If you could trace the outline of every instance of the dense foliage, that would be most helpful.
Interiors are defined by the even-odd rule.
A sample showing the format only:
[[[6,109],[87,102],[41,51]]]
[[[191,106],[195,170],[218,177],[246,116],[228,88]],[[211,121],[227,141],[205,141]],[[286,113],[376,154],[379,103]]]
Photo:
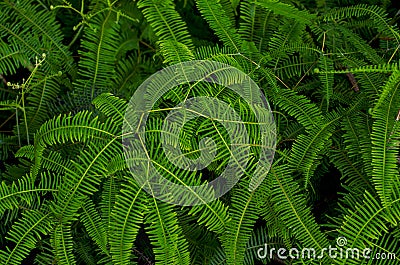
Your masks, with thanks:
[[[71,0],[0,0],[0,209],[0,264],[232,264],[400,264],[400,189],[399,166],[400,121],[400,36],[396,6],[389,1],[368,1],[357,5],[356,1],[248,0],[138,0]],[[229,64],[248,74],[263,90],[273,111],[277,129],[277,147],[274,162],[266,178],[254,192],[247,189],[258,156],[260,136],[255,127],[249,131],[253,144],[247,172],[230,192],[214,202],[202,205],[181,207],[165,203],[152,197],[138,185],[126,165],[121,140],[125,108],[136,88],[150,75],[166,66],[195,59],[211,60]],[[146,128],[149,132],[146,143],[152,158],[167,177],[178,178],[187,185],[210,181],[219,175],[229,158],[229,146],[222,146],[207,118],[196,119],[187,124],[181,138],[181,149],[189,156],[198,151],[200,139],[214,133],[219,154],[207,168],[194,172],[175,167],[165,158],[159,137],[167,111],[160,111],[152,116]],[[372,253],[397,253],[396,258],[375,260],[324,257],[320,259],[283,259],[278,256],[259,258],[256,252],[266,244],[271,248],[313,248],[318,251],[336,245],[339,237],[347,239],[346,248],[372,248]],[[198,93],[226,101],[244,118],[254,119],[247,105],[228,90],[204,83]],[[182,101],[183,85],[163,96],[154,108],[168,110]],[[222,129],[218,131],[224,139],[226,132]]]

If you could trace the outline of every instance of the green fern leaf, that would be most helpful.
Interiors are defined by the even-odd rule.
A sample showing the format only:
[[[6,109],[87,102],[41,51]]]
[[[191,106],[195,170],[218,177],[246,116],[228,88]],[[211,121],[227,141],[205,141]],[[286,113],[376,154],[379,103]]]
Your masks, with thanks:
[[[373,182],[384,207],[388,207],[391,203],[391,198],[394,191],[393,188],[398,179],[399,172],[396,164],[397,162],[399,139],[392,139],[393,129],[396,122],[396,115],[398,114],[400,103],[400,72],[395,72],[386,84],[373,112],[373,116],[374,120],[372,134],[371,132],[372,148]]]
[[[11,39],[11,43],[16,43],[22,53],[25,53],[29,58],[34,60],[36,56],[41,56],[44,52],[46,55],[46,59],[44,63],[44,69],[50,69],[51,73],[55,73],[64,68],[68,71],[73,71],[73,62],[71,54],[66,45],[62,44],[62,35],[59,24],[56,21],[55,14],[44,9],[33,1],[26,0],[15,2],[5,0],[0,3],[0,7],[2,11],[0,15],[0,30],[4,39]],[[23,63],[28,65],[28,62]]]
[[[284,3],[281,2],[277,0],[259,0],[261,1],[256,0],[256,4],[268,9],[278,15],[282,15],[284,17],[291,18],[305,24],[312,24],[315,19],[316,19],[316,15],[311,14],[307,11],[303,10],[299,10],[294,7],[291,5]]]
[[[300,242],[302,246],[306,246],[308,248],[314,248],[317,253],[321,253],[321,250],[329,245],[326,237],[319,229],[319,227],[315,220],[311,215],[310,210],[307,206],[304,196],[299,192],[300,188],[293,179],[292,174],[288,167],[284,165],[271,168],[270,174],[272,186],[271,188],[272,194],[272,200],[276,211],[280,214],[281,218],[285,224]],[[328,256],[324,256],[321,262],[327,264],[329,259]]]
[[[241,45],[243,41],[228,16],[225,12],[221,4],[218,0],[196,0],[197,6],[203,16],[219,38],[229,47],[235,52],[239,52]]]
[[[108,238],[107,240],[106,229],[104,225],[93,201],[87,198],[82,205],[83,214],[81,215],[81,219],[89,235],[99,247],[103,252],[103,253],[108,254],[107,244]]]
[[[109,233],[110,252],[113,260],[113,264],[125,264],[129,263],[132,252],[132,248],[134,239],[137,235],[141,224],[143,222],[144,214],[148,211],[144,194],[143,196],[143,191],[131,177],[126,177],[128,181],[127,184],[123,184],[120,193],[117,195],[115,204],[111,214]]]
[[[148,208],[148,214],[146,218],[145,223],[149,225],[147,228],[150,240],[154,246],[153,250],[155,255],[156,261],[160,264],[171,265],[169,264],[184,265],[190,265],[190,258],[188,248],[188,244],[185,238],[184,238],[182,229],[179,225],[177,217],[171,205],[158,201],[155,197],[148,200],[149,203]]]
[[[10,264],[21,264],[25,257],[29,254],[32,249],[36,248],[36,244],[38,240],[43,235],[47,235],[52,229],[51,219],[50,219],[49,215],[37,210],[31,210],[25,212],[22,217],[22,218],[17,221],[9,232],[8,235],[8,239],[15,244],[12,249],[0,250],[0,262],[5,265]]]
[[[257,219],[257,209],[256,207],[257,203],[254,198],[254,192],[250,192],[248,189],[248,180],[234,190],[234,194],[232,198],[232,204],[229,210],[232,218],[226,225],[226,232],[221,237],[222,245],[225,249],[227,260],[227,264],[243,264],[246,247],[248,241],[251,235],[251,232]]]
[[[73,240],[71,232],[71,222],[67,222],[63,223],[58,223],[54,229],[51,238],[51,242],[56,259],[58,264],[72,265],[76,265],[76,260],[73,251]]]

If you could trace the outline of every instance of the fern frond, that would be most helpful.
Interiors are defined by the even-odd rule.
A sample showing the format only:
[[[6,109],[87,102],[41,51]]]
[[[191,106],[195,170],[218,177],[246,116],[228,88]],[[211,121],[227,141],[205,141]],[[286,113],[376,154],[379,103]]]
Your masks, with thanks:
[[[336,113],[332,113],[326,117],[324,122],[322,126],[315,127],[306,135],[300,135],[297,139],[292,148],[291,154],[289,158],[289,164],[292,169],[296,171],[298,170],[303,173],[305,177],[305,181],[304,185],[307,186],[310,177],[318,165],[317,162],[320,158],[322,153],[328,146],[329,141],[338,121],[342,117]]]
[[[76,115],[60,115],[44,123],[35,135],[35,164],[33,168],[33,175],[35,176],[40,168],[43,150],[47,146],[69,142],[85,142],[89,140],[97,140],[103,141],[103,139],[111,139],[118,133],[118,128],[115,128],[110,120],[106,123],[102,123],[98,121],[98,117],[94,117],[93,114],[87,111],[77,113]]]
[[[334,63],[332,59],[327,56],[323,55],[322,55],[319,60],[318,64],[321,68],[323,70],[320,74],[319,76],[322,84],[323,85],[322,94],[326,103],[326,109],[328,112],[329,108],[330,100],[332,96],[333,92],[334,79],[334,75],[333,74],[329,74],[329,71],[333,70],[333,65]]]
[[[269,238],[277,238],[281,239],[285,246],[290,248],[291,244],[290,240],[291,234],[289,230],[282,221],[281,217],[276,210],[272,201],[270,186],[272,185],[268,185],[267,180],[260,188],[260,192],[256,193],[257,207],[258,214],[264,219],[266,223],[265,228],[266,228],[266,232],[265,236]]]
[[[243,21],[240,23],[240,27],[238,31],[243,39],[249,41],[254,42],[259,51],[262,52],[266,51],[268,43],[271,37],[278,26],[279,22],[278,18],[270,11],[260,6],[255,4],[255,1],[251,0],[241,1],[240,8],[240,17]]]
[[[75,257],[73,253],[73,240],[71,230],[71,222],[64,222],[66,223],[61,222],[56,225],[51,236],[51,244],[58,264],[68,264],[75,265],[76,261]]]
[[[5,265],[10,264],[21,264],[25,257],[29,254],[32,249],[36,248],[36,243],[40,239],[42,235],[47,235],[51,231],[53,226],[50,218],[49,213],[46,214],[41,211],[37,210],[29,210],[24,213],[21,219],[20,219],[15,223],[10,231],[9,231],[7,239],[15,244],[12,249],[0,250],[0,262]]]
[[[3,181],[0,186],[0,216],[2,216],[6,210],[12,210],[17,208],[23,202],[29,205],[37,198],[35,198],[40,192],[49,191],[55,191],[54,189],[48,188],[49,189],[35,187],[34,183],[30,175],[27,175],[22,178],[15,181],[10,185],[8,185]]]
[[[283,50],[287,46],[296,44],[298,45],[302,43],[301,36],[305,28],[305,24],[290,20],[285,20],[280,23],[278,30],[273,34],[268,45],[273,56],[274,55],[278,55],[285,58],[289,56],[287,50]],[[277,67],[279,60],[279,56],[274,67]]]
[[[230,218],[228,213],[227,208],[222,202],[217,200],[203,205],[192,206],[188,214],[197,217],[197,223],[201,225],[206,225],[207,229],[218,234],[222,234],[225,230],[226,223],[228,222]]]
[[[132,248],[134,240],[138,233],[140,225],[143,221],[144,215],[148,212],[146,200],[142,190],[131,176],[126,177],[127,183],[122,185],[122,189],[116,197],[114,206],[111,213],[109,227],[109,233],[110,253],[112,256],[113,264],[121,264],[121,265],[129,263],[132,252]]]
[[[19,151],[17,151],[15,154],[15,157],[25,157],[32,161],[34,158],[34,146],[32,145],[26,145],[17,150]]]
[[[80,50],[81,59],[79,62],[78,78],[74,83],[75,87],[73,92],[76,97],[91,100],[85,104],[90,104],[93,99],[100,94],[109,91],[113,84],[115,71],[116,58],[120,40],[119,31],[120,33],[120,28],[119,24],[115,23],[115,14],[110,10],[106,10],[91,18],[91,27],[85,28]]]
[[[243,41],[238,33],[229,17],[225,12],[221,4],[218,0],[196,0],[196,4],[202,15],[206,20],[211,28],[222,41],[235,52],[240,52],[240,48]]]
[[[170,40],[168,40],[160,42],[160,50],[164,58],[164,63],[172,65],[186,61],[194,60],[194,56],[192,52],[188,47],[183,44],[182,43]]]
[[[16,73],[17,69],[21,66],[25,66],[28,62],[28,58],[24,52],[19,48],[18,44],[14,45],[8,45],[8,44],[4,42],[0,42],[0,72],[4,75],[11,75]]]
[[[181,211],[178,213],[178,217],[185,236],[189,244],[189,249],[191,257],[191,263],[197,265],[208,264],[212,256],[216,253],[216,249],[220,249],[220,243],[215,233],[213,233],[201,226],[199,226],[195,223],[196,217],[189,216],[186,212]]]
[[[304,24],[312,24],[315,19],[316,19],[316,15],[312,14],[305,10],[299,10],[293,6],[289,4],[283,3],[277,0],[257,0],[254,2],[258,5],[270,10],[276,14],[281,15],[286,18],[291,18]]]
[[[39,70],[35,72],[35,74],[25,92],[27,95],[26,99],[26,103],[27,107],[25,108],[26,118],[26,122],[28,126],[30,132],[34,132],[39,129],[42,124],[47,120],[52,117],[51,112],[51,105],[55,104],[61,89],[60,78],[59,73],[51,75],[46,74]],[[24,131],[25,129],[22,125],[20,133],[25,135]],[[24,122],[24,119],[21,119],[21,122]]]
[[[57,174],[67,174],[71,172],[73,167],[73,165],[72,161],[65,159],[60,153],[52,151],[51,151],[42,156],[42,159],[43,163],[41,164],[43,169],[47,169],[49,173],[50,172],[53,172]],[[57,179],[56,175],[55,177],[54,175],[54,179]]]
[[[300,192],[300,188],[296,183],[292,175],[292,173],[286,165],[271,167],[270,174],[271,187],[270,189],[272,192],[271,196],[274,207],[285,224],[300,242],[301,245],[310,248],[314,248],[318,254],[321,250],[329,245],[327,238],[320,230],[308,207],[304,196]],[[329,259],[330,258],[326,256],[320,261],[327,264]]]
[[[114,141],[110,141],[109,143],[101,147],[91,144],[83,151],[73,163],[73,167],[72,171],[68,172],[67,176],[62,183],[59,192],[54,200],[53,211],[57,218],[64,221],[73,219],[75,214],[80,208],[86,195],[91,195],[98,190],[98,187],[102,179],[106,173],[106,166],[111,157],[112,152],[118,151],[118,145],[113,145]]]
[[[164,41],[168,40],[180,43],[190,49],[192,49],[193,45],[186,24],[182,20],[178,12],[175,10],[173,1],[171,0],[158,1],[154,0],[142,0],[138,2],[138,6],[142,11],[146,19],[148,20],[156,34],[160,39],[160,41]]]
[[[74,250],[76,251],[77,255],[77,263],[79,264],[83,262],[84,262],[85,265],[94,265],[96,264],[96,260],[93,254],[93,249],[90,241],[87,241],[82,239],[75,244],[74,245]],[[79,259],[80,257],[80,261]]]
[[[2,133],[0,133],[0,160],[4,160],[5,161],[9,156],[11,152],[10,152],[13,148],[14,146],[18,146],[18,137],[14,135],[6,135]],[[1,106],[1,102],[0,104]]]
[[[363,163],[363,171],[365,171],[366,176],[372,176],[371,140],[370,135],[372,130],[371,126],[372,122],[367,115],[358,113],[355,115],[343,117],[342,126],[345,132],[343,135],[346,150],[350,159],[359,160],[361,156]]]
[[[127,102],[123,99],[115,96],[110,93],[105,93],[100,95],[93,100],[93,104],[96,108],[97,109],[106,115],[106,116],[112,118],[116,125],[117,124],[121,124],[122,126],[122,123]]]
[[[223,63],[235,67],[240,70],[244,72],[246,72],[243,67],[241,58],[239,58],[243,56],[239,53],[234,53],[234,51],[230,48],[226,46],[218,47],[220,46],[212,46],[214,47],[206,46],[200,46],[202,47],[198,47],[195,51],[195,58],[199,60],[211,60]]]
[[[362,4],[347,7],[332,9],[321,17],[326,21],[331,21],[340,20],[346,18],[355,17],[362,18],[365,16],[370,16],[373,22],[372,26],[376,27],[379,31],[387,36],[394,37],[397,43],[400,44],[400,36],[398,32],[394,27],[395,26],[390,25],[389,20],[385,11],[381,8],[377,6],[372,6],[364,4]]]
[[[120,183],[116,177],[112,175],[110,175],[102,184],[101,195],[101,199],[99,203],[99,205],[101,216],[101,220],[103,221],[105,229],[106,229],[107,235],[111,235],[110,230],[113,226],[111,226],[112,216],[112,211],[116,201],[117,194],[120,189]]]
[[[362,200],[357,202],[354,209],[344,216],[342,222],[337,230],[340,236],[346,237],[347,241],[346,248],[353,248],[364,249],[374,245],[373,242],[378,239],[384,234],[388,232],[387,219],[384,209],[377,199],[373,197],[370,193],[366,191]],[[338,264],[359,264],[359,261],[349,258],[344,257],[344,258],[337,261]]]
[[[367,190],[373,193],[374,189],[370,182],[370,179],[368,178],[363,170],[361,161],[350,158],[348,153],[345,150],[337,149],[335,150],[330,150],[329,157],[332,163],[341,171],[342,175],[342,179],[346,185],[350,187],[354,187],[354,189],[361,190]]]
[[[380,57],[374,49],[369,45],[359,36],[349,29],[345,27],[339,26],[337,26],[337,29],[342,33],[344,38],[359,52],[368,59],[371,64],[379,65],[385,63],[382,57]]]
[[[178,219],[171,205],[161,202],[154,197],[148,200],[148,213],[144,222],[149,225],[147,228],[150,240],[154,246],[153,250],[155,255],[156,261],[160,264],[171,265],[169,264],[184,265],[190,265],[190,258],[187,240],[184,238],[182,229],[178,223]]]
[[[215,253],[214,254],[210,259],[209,265],[226,265],[226,256],[224,251],[222,247],[218,247],[220,248],[215,249]]]
[[[400,69],[399,64],[400,63],[391,63],[389,64],[382,64],[368,65],[357,67],[352,67],[348,69],[344,70],[332,70],[327,73],[329,73],[333,74],[338,73],[345,73],[343,74],[350,72],[354,74],[359,73],[391,73]]]
[[[290,79],[294,77],[299,78],[310,74],[310,69],[313,68],[317,60],[314,58],[305,58],[301,55],[292,55],[289,53],[287,54],[282,51],[287,49],[282,48],[278,54],[276,60],[275,58],[269,63],[273,68],[278,76],[283,80]]]
[[[385,86],[373,112],[373,124],[371,136],[372,146],[372,155],[373,175],[372,180],[378,193],[384,207],[388,207],[390,204],[394,185],[399,182],[399,172],[397,164],[397,159],[399,147],[399,139],[392,139],[393,130],[396,122],[396,117],[398,113],[400,102],[400,72],[396,71],[391,77]]]
[[[44,53],[47,54],[44,69],[50,69],[52,74],[64,68],[68,71],[73,70],[73,62],[71,54],[66,45],[62,44],[62,35],[59,24],[56,21],[55,14],[37,4],[33,1],[27,0],[16,2],[7,0],[0,3],[0,7],[3,11],[0,15],[0,24],[1,38],[10,39],[12,43],[16,43],[23,53],[29,54],[30,59],[40,56]]]
[[[125,59],[120,59],[116,67],[116,71],[114,77],[114,87],[112,91],[108,91],[118,96],[122,96],[126,99],[131,97],[133,93],[135,88],[139,87],[149,75],[159,70],[161,60],[157,60],[154,58],[147,58],[147,56],[143,55],[138,51],[132,50],[134,51],[129,51],[129,56]]]
[[[221,237],[222,245],[225,249],[227,260],[227,264],[243,264],[245,253],[247,243],[251,235],[251,232],[258,217],[257,212],[255,196],[254,192],[250,192],[248,188],[248,181],[246,182],[242,180],[244,183],[234,190],[233,196],[231,200],[231,206],[229,209],[232,218],[226,225],[226,232]]]
[[[50,240],[49,238],[46,238],[42,240],[39,249],[38,247],[39,252],[35,259],[34,263],[40,265],[47,265],[53,263],[55,260],[55,256],[51,247]]]
[[[312,129],[321,125],[323,121],[323,117],[322,113],[315,104],[314,104],[306,97],[295,92],[295,91],[287,89],[280,89],[279,91],[273,94],[274,105],[275,104],[284,110],[290,115],[296,118],[300,124],[301,124],[308,130],[312,130]]]
[[[88,234],[99,247],[103,252],[103,253],[108,254],[107,244],[108,240],[105,227],[103,222],[99,214],[96,209],[95,205],[91,199],[86,198],[86,199],[82,205],[82,211],[81,220],[85,227]]]

